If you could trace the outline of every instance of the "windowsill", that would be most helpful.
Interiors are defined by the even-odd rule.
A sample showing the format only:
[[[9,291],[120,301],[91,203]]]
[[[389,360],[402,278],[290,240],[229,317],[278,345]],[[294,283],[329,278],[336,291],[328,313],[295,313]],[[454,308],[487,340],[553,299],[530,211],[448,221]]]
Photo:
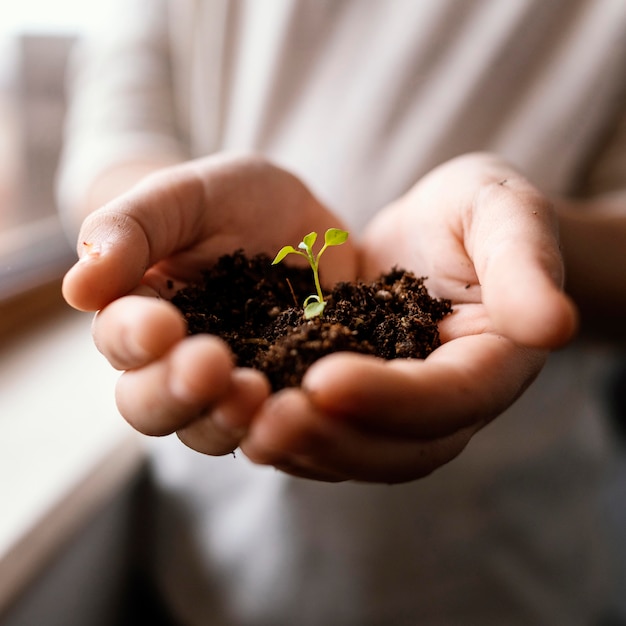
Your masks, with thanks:
[[[75,42],[75,37],[58,33],[29,33],[19,28],[3,32],[0,14],[0,302],[62,276],[75,258],[75,252],[64,231],[62,221],[55,207],[54,193],[56,176],[62,145],[66,99],[65,90],[67,61]],[[20,11],[9,10],[7,18],[19,16]]]
[[[0,231],[0,302],[39,287],[59,277],[70,267],[76,256],[64,234],[60,220],[56,215],[29,223]]]
[[[2,507],[0,518],[0,614],[19,595],[79,527],[85,524],[101,505],[133,477],[141,464],[143,456],[139,439],[118,414],[113,401],[113,386],[117,375],[93,347],[90,336],[90,316],[72,311],[62,302],[57,284],[0,307],[0,321],[4,328],[0,335],[0,500]]]

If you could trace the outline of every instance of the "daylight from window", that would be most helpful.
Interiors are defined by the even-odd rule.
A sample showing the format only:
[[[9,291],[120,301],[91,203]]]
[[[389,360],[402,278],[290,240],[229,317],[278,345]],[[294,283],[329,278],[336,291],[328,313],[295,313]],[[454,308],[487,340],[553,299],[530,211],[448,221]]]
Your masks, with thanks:
[[[2,0],[0,4],[0,36],[27,31],[36,31],[49,33],[56,32],[80,32],[88,28],[96,27],[100,22],[108,4],[106,0],[92,0],[88,2],[81,0],[21,0],[17,2]]]
[[[53,278],[65,268],[72,253],[62,231],[54,203],[54,178],[61,144],[64,109],[64,87],[65,65],[72,44],[81,34],[98,28],[104,23],[112,0],[54,0],[22,0],[15,2],[0,0],[0,300],[21,290]]]

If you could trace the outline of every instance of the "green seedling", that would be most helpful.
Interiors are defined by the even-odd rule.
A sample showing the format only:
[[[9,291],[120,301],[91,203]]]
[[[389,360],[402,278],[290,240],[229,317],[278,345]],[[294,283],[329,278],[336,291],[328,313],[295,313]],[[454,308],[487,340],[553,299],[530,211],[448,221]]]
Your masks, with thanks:
[[[313,272],[316,291],[316,294],[309,295],[303,302],[305,319],[310,319],[322,315],[326,305],[320,284],[319,275],[319,261],[321,256],[328,247],[341,245],[348,239],[349,232],[336,228],[331,228],[326,231],[324,245],[315,256],[313,252],[313,246],[317,239],[317,232],[312,232],[306,235],[298,245],[298,249],[291,246],[285,246],[280,249],[273,261],[272,265],[279,264],[288,254],[294,254],[305,257],[309,263]]]

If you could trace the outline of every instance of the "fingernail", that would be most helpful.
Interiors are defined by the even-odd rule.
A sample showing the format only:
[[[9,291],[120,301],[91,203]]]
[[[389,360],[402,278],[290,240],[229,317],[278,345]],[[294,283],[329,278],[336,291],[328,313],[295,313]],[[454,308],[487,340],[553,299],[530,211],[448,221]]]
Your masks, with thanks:
[[[78,251],[79,257],[79,261],[84,262],[92,261],[102,256],[108,246],[100,242],[95,242],[83,241]]]

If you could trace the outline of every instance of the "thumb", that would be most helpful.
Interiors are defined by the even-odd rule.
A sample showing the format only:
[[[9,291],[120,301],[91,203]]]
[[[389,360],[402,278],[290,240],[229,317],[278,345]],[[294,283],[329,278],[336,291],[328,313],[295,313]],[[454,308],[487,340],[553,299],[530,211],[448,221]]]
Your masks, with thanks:
[[[64,298],[74,308],[85,311],[98,311],[115,299],[129,292],[139,284],[149,264],[150,253],[148,240],[142,226],[128,216],[118,212],[96,212],[87,218],[80,232],[77,247],[79,260],[64,276],[62,288]]]
[[[67,302],[76,309],[87,311],[99,310],[115,299],[126,294],[138,286],[148,268],[158,261],[191,244],[197,236],[197,220],[193,219],[193,207],[201,207],[203,188],[200,179],[177,168],[171,168],[149,177],[129,191],[88,216],[81,227],[77,245],[78,261],[67,273],[63,282],[63,294]]]
[[[554,269],[546,259],[522,246],[511,245],[495,254],[490,259],[489,266],[481,282],[484,302],[497,331],[509,337],[517,343],[531,347],[550,349],[561,347],[571,339],[576,331],[578,323],[577,311],[572,301],[561,290],[554,278]]]
[[[507,336],[517,343],[531,347],[546,349],[558,348],[568,342],[576,332],[578,321],[577,308],[562,289],[564,269],[559,247],[556,218],[549,203],[522,179],[513,179],[505,185],[494,185],[476,201],[470,248],[481,286],[482,298],[497,332]]]

